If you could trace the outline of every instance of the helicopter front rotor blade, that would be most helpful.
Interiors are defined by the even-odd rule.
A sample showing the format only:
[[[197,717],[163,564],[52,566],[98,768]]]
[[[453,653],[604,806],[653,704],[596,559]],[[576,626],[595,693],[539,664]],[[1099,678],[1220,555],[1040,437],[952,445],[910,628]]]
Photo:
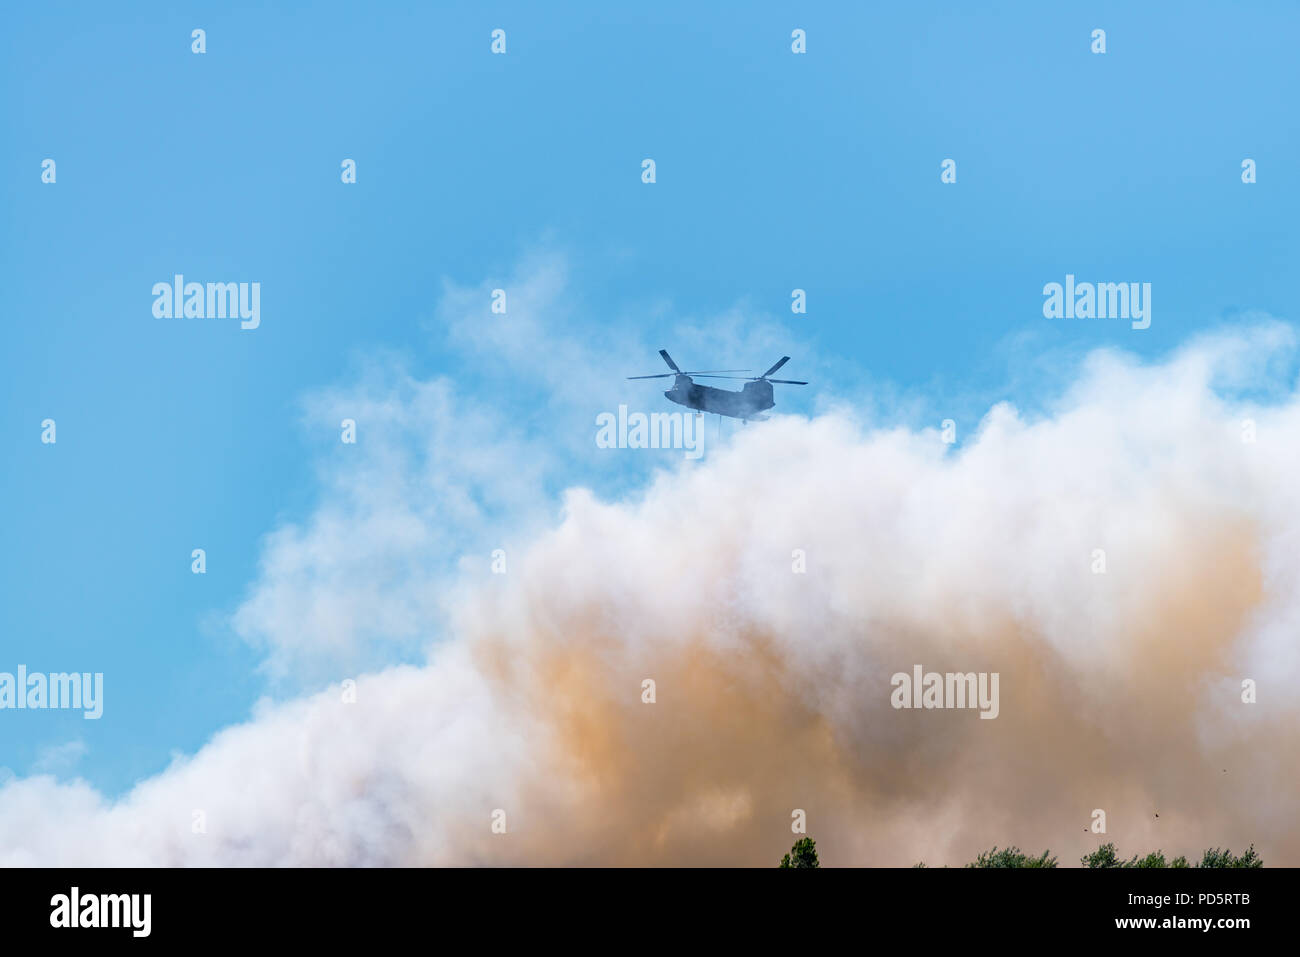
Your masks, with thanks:
[[[648,379],[661,378],[674,377],[675,373],[669,373],[665,374],[661,374],[630,377],[625,377],[630,380],[637,379]]]
[[[769,379],[767,381],[784,384],[794,384],[805,385],[810,383],[805,381]]]
[[[665,350],[661,349],[659,353],[669,367],[676,373],[680,374],[681,372],[678,366]]]
[[[763,374],[760,378],[766,378],[781,368],[784,364],[788,362],[790,358],[789,356],[784,356],[775,364]]]

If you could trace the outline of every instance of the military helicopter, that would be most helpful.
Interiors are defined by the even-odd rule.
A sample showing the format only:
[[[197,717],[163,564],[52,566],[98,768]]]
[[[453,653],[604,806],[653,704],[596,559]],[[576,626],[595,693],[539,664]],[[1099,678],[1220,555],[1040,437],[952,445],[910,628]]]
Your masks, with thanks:
[[[763,419],[762,412],[775,406],[771,383],[806,385],[805,381],[772,379],[768,378],[790,360],[789,356],[783,357],[759,377],[736,376],[729,373],[746,372],[753,370],[710,370],[698,372],[683,372],[664,349],[658,352],[673,372],[654,375],[627,377],[631,380],[674,377],[674,386],[663,394],[671,401],[699,411],[728,416],[746,421]],[[729,379],[748,380],[739,392],[696,384],[691,376]]]

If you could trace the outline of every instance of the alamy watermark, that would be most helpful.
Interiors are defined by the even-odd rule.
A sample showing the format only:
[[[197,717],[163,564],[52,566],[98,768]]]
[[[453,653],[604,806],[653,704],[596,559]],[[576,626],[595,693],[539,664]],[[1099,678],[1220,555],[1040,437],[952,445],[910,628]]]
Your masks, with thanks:
[[[213,319],[239,318],[241,329],[256,329],[260,324],[260,282],[185,282],[183,274],[175,274],[171,282],[159,282],[152,285],[153,315],[157,318],[180,318]]]
[[[103,712],[103,673],[52,673],[28,672],[25,665],[19,664],[16,673],[0,672],[0,709],[32,710],[49,709],[66,710],[73,709],[84,710],[84,719],[99,719]]]
[[[50,898],[51,911],[49,921],[51,928],[129,928],[135,938],[149,937],[151,930],[151,893],[131,893],[109,894],[83,893],[78,886],[72,886],[68,894],[57,894]]]
[[[923,672],[922,665],[916,664],[912,673],[897,672],[891,678],[891,704],[895,709],[980,708],[980,719],[995,719],[999,713],[999,685],[1000,673],[949,673]]]
[[[649,413],[634,412],[629,414],[626,405],[619,405],[617,415],[605,411],[596,416],[597,432],[595,438],[597,448],[666,449],[683,449],[687,459],[699,459],[703,454],[704,414],[687,412]]]
[[[1049,282],[1043,288],[1043,317],[1048,318],[1064,318],[1131,319],[1131,329],[1140,330],[1148,328],[1151,323],[1151,283],[1076,282],[1074,274],[1066,274],[1065,283]]]

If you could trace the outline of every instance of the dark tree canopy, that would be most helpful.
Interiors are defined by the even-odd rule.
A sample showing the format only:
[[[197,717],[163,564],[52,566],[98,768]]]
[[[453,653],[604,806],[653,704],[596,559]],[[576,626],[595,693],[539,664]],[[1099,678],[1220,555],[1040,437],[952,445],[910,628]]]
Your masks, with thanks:
[[[805,837],[798,840],[792,847],[790,852],[784,855],[779,866],[783,868],[816,868],[820,866],[816,850],[815,841],[809,837]]]
[[[1187,868],[1191,866],[1185,856],[1179,856],[1168,862],[1160,849],[1141,857],[1136,855],[1126,860],[1120,857],[1114,843],[1107,843],[1081,858],[1080,863],[1087,868]],[[975,861],[965,866],[972,868],[1057,868],[1057,858],[1046,851],[1036,857],[1024,853],[1014,846],[999,850],[996,846],[989,851],[981,853]],[[1211,848],[1206,850],[1197,868],[1261,868],[1263,864],[1252,844],[1244,854],[1236,856],[1228,849]],[[913,866],[921,869],[926,866],[922,861]]]
[[[1198,866],[1204,868],[1263,868],[1263,863],[1256,852],[1252,843],[1246,852],[1239,856],[1235,856],[1227,849],[1210,848],[1205,851],[1201,862]]]
[[[1162,851],[1158,850],[1140,858],[1136,855],[1126,861],[1120,858],[1113,843],[1108,843],[1081,858],[1081,864],[1090,868],[1186,868],[1190,866],[1185,856],[1180,856],[1167,863]],[[1240,856],[1233,855],[1229,849],[1210,848],[1206,850],[1198,867],[1205,868],[1262,868],[1262,863],[1252,844],[1247,851]]]
[[[966,867],[983,868],[1056,868],[1058,859],[1046,850],[1039,856],[1035,857],[1024,853],[1017,847],[1013,846],[999,851],[996,846],[991,850],[980,854],[975,862],[970,863]]]

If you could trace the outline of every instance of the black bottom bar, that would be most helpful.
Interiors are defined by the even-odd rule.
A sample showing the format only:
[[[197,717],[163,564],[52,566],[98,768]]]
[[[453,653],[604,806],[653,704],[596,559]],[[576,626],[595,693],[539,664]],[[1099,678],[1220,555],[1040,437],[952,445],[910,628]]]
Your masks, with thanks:
[[[945,941],[991,941],[1001,935],[1046,929],[1081,939],[1184,940],[1196,936],[1229,946],[1262,933],[1288,933],[1300,870],[1278,868],[1234,870],[943,870],[818,869],[817,873],[770,870],[414,870],[103,870],[43,869],[0,871],[0,908],[6,941],[105,943],[283,943],[292,945],[366,943],[406,934],[444,943],[466,932],[483,943],[517,938],[612,947],[590,936],[623,930],[629,943],[688,932],[694,942],[786,938],[828,943],[846,933],[865,943],[880,932],[913,936],[918,947]],[[118,923],[117,927],[71,927],[75,886],[77,923]]]

